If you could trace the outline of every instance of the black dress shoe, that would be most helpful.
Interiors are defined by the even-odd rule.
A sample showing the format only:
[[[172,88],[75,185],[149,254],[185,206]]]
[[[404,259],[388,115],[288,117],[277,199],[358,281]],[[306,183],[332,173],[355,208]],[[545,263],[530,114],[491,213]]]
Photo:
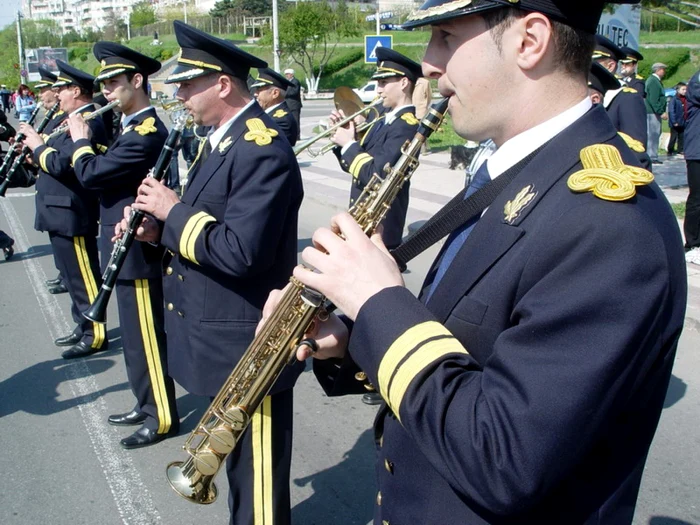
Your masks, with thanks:
[[[82,341],[80,341],[75,345],[65,351],[61,354],[64,359],[71,359],[83,357],[88,356],[93,354],[107,349],[107,345],[104,345],[100,348],[92,348]]]
[[[362,402],[368,405],[381,405],[384,401],[382,397],[379,393],[373,392],[363,394],[362,398]]]
[[[72,334],[55,339],[54,344],[57,346],[71,346],[75,345],[80,342],[82,336],[75,333],[70,333]]]
[[[57,285],[61,283],[62,279],[60,275],[55,278],[46,280],[45,283],[48,287],[52,287]]]
[[[146,414],[137,410],[133,410],[127,413],[110,415],[108,418],[108,422],[113,425],[118,426],[124,426],[137,425],[143,423],[146,419]]]
[[[3,248],[4,256],[5,260],[9,260],[14,254],[14,247],[13,249],[14,240],[11,240],[9,246],[7,246]]]
[[[177,429],[171,429],[168,433],[162,434],[158,434],[156,430],[150,429],[144,426],[142,427],[129,436],[120,441],[121,446],[126,449],[134,449],[149,446],[160,442],[177,434]]]
[[[68,291],[67,287],[66,287],[62,282],[57,285],[53,286],[50,286],[48,289],[49,293],[54,294],[58,294],[67,293]]]

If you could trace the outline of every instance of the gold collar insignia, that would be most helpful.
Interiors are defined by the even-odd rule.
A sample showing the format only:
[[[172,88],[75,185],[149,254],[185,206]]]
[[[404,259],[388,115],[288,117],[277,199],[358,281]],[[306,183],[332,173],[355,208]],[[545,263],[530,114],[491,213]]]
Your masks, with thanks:
[[[232,142],[232,138],[229,136],[223,140],[219,143],[218,148],[220,154],[224,154],[225,151],[231,146]]]
[[[537,192],[534,192],[534,185],[528,185],[519,192],[513,200],[507,202],[504,208],[505,220],[507,223],[512,225],[526,207],[530,205],[537,195]]]
[[[158,130],[155,126],[155,117],[149,117],[140,124],[133,129],[138,132],[139,135],[144,136],[150,133],[156,132]]]
[[[404,113],[400,118],[410,125],[416,125],[420,122],[419,121],[415,116],[414,114],[409,112],[410,113]]]
[[[276,130],[267,128],[261,119],[257,118],[253,118],[246,121],[246,125],[249,131],[244,136],[245,141],[254,141],[258,146],[263,146],[271,144],[272,138],[278,136],[278,132]]]
[[[274,118],[281,118],[288,114],[284,109],[277,109],[272,116]]]
[[[626,201],[636,196],[636,186],[647,185],[654,181],[654,176],[648,171],[638,167],[625,165],[618,150],[614,146],[603,144],[598,144],[584,148],[580,154],[584,169],[572,174],[568,181],[568,187],[575,192],[591,192],[600,199],[611,201]]]

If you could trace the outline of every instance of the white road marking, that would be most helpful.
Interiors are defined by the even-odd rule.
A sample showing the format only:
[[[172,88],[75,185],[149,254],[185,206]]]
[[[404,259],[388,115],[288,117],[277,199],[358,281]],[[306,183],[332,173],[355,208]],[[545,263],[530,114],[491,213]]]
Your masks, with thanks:
[[[108,411],[104,399],[94,394],[100,390],[95,378],[83,360],[72,360],[64,369],[69,380],[68,384],[74,397],[85,396],[86,402],[78,406],[83,422],[116,504],[119,513],[125,525],[148,525],[162,523],[161,518],[146,487],[143,483],[130,454],[119,447],[117,435],[106,424]],[[26,258],[21,260],[33,288],[52,340],[72,331],[72,327],[67,321],[56,298],[49,294],[45,285],[46,275],[36,258]],[[18,252],[26,252],[29,247],[29,242],[25,231],[13,206],[7,199],[0,199],[0,205],[9,225],[15,240],[15,247]]]

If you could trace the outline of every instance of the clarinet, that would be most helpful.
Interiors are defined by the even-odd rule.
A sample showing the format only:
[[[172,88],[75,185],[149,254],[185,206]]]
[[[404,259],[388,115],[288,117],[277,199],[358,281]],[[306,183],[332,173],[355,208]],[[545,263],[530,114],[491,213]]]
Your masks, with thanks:
[[[0,185],[0,197],[4,197],[15,172],[18,170],[26,155],[30,152],[30,148],[25,145],[22,149],[20,154],[15,154],[11,165],[3,181]],[[37,133],[41,134],[47,126],[59,108],[59,102],[56,102],[52,108],[50,108],[37,128]],[[17,137],[16,142],[19,142],[25,138],[21,132]],[[29,122],[31,124],[36,115],[37,111],[35,110]],[[3,162],[3,167],[0,167],[0,173],[6,173],[3,169],[5,165]],[[9,151],[16,152],[16,149],[13,148]],[[8,158],[6,155],[6,162]]]
[[[102,278],[102,284],[97,296],[89,308],[82,314],[86,319],[101,324],[106,323],[107,307],[115,284],[131,247],[135,239],[137,229],[146,215],[143,211],[132,209],[128,222],[127,229],[115,243]],[[173,118],[174,125],[169,134],[165,144],[154,167],[149,172],[147,176],[156,180],[160,181],[168,170],[173,156],[177,151],[183,130],[191,122],[191,118],[181,109],[178,115]]]
[[[17,153],[15,148],[11,147],[6,153],[2,164],[0,167],[0,177],[4,177],[8,170]],[[28,125],[32,126],[37,118],[39,110],[41,109],[41,104],[37,104],[28,121],[27,120]],[[18,133],[15,138],[15,143],[20,143],[26,136],[22,133]],[[55,111],[59,104],[58,101],[50,111],[48,112]]]

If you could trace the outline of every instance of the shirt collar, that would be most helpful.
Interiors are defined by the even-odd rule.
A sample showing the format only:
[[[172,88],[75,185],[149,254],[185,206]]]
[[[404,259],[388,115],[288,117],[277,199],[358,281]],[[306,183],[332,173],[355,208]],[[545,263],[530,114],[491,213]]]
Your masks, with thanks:
[[[154,106],[148,106],[138,111],[127,116],[128,115],[122,115],[121,121],[121,125],[124,129],[129,123],[130,122],[140,114],[150,110]]]
[[[73,115],[79,113],[84,110],[90,106],[94,105],[93,104],[92,102],[89,103],[84,105],[75,110],[68,115]]]
[[[219,143],[223,138],[237,118],[256,102],[255,99],[251,99],[251,101],[244,106],[238,113],[228,121],[215,130],[212,129],[208,134],[208,139],[210,142],[212,151],[216,148]]]
[[[388,125],[392,124],[398,117],[397,116],[399,112],[406,108],[412,108],[413,106],[412,104],[408,104],[396,108],[389,112],[385,114],[385,123]]]
[[[281,106],[284,101],[283,101],[265,110],[266,113],[268,114],[272,114],[272,112],[280,106]]]
[[[526,131],[512,138],[502,145],[487,161],[487,165],[490,176],[493,179],[505,172],[538,148],[563,131],[589,111],[593,105],[589,97],[585,99],[557,116]]]

